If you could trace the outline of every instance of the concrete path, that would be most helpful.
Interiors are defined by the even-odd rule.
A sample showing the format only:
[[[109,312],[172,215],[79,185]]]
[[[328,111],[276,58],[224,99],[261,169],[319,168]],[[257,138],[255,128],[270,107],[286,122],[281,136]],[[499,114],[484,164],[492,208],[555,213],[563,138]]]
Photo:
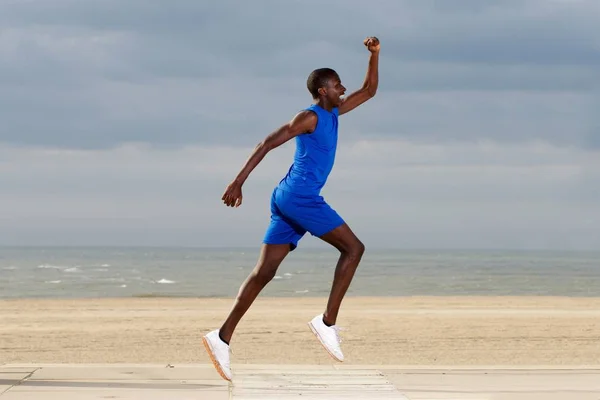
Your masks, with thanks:
[[[222,380],[211,365],[160,365],[120,364],[98,365],[40,364],[0,364],[0,400],[90,400],[94,399],[193,400],[258,399],[263,400],[314,399],[341,400],[355,399],[372,400],[387,399],[410,400],[523,400],[527,399],[562,400],[600,400],[600,366],[564,367],[476,367],[438,367],[339,365],[324,366],[290,365],[235,365],[233,383]]]

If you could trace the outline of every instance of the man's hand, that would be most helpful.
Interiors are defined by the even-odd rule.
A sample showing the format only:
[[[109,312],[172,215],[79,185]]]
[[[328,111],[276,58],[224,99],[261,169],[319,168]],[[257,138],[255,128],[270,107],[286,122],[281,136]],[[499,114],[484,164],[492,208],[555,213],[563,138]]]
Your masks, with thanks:
[[[235,180],[234,179],[227,187],[222,197],[224,204],[229,207],[239,207],[242,203],[242,184]]]
[[[376,37],[367,37],[363,42],[370,52],[375,52],[379,51],[380,47],[380,43],[378,38]]]

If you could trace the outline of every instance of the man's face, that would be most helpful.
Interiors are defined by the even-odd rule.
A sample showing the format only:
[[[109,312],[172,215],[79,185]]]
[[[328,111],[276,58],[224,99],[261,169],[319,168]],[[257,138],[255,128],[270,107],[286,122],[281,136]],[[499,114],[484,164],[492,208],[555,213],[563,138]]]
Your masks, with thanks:
[[[346,89],[342,84],[340,78],[336,75],[327,81],[327,84],[325,88],[325,96],[330,104],[336,107],[340,105],[343,101],[342,97],[345,93]]]

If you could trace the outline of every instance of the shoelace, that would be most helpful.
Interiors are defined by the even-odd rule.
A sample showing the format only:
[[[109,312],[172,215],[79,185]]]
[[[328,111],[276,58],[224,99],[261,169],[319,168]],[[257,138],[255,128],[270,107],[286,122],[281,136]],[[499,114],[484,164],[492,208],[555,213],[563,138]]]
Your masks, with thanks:
[[[336,340],[341,344],[343,340],[342,339],[339,333],[339,332],[347,329],[340,327],[336,325],[332,325],[331,328],[333,329],[336,336]]]
[[[223,364],[226,368],[230,368],[230,362],[228,358],[228,362],[227,362]],[[234,354],[232,349],[230,348],[232,347],[228,347],[228,351],[230,355]]]

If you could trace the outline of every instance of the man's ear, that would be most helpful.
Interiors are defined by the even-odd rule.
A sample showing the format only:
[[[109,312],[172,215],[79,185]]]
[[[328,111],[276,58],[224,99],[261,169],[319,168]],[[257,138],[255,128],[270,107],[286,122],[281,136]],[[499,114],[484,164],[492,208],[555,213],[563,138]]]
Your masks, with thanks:
[[[326,94],[326,90],[323,88],[319,88],[318,91],[319,94],[323,96],[327,95]]]

